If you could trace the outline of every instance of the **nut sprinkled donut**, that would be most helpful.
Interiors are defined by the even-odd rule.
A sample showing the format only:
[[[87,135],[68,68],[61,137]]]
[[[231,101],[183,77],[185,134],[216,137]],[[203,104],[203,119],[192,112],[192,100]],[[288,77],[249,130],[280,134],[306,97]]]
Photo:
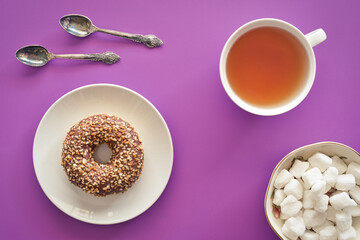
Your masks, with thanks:
[[[105,196],[118,193],[123,193],[135,183],[141,174],[144,160],[144,152],[142,147],[142,143],[137,133],[129,123],[116,116],[111,116],[104,114],[100,114],[87,117],[76,124],[70,129],[63,143],[61,166],[62,165],[71,183],[96,196]],[[96,149],[102,143],[107,144],[112,151],[112,155],[108,163],[103,164],[96,161],[93,156]]]

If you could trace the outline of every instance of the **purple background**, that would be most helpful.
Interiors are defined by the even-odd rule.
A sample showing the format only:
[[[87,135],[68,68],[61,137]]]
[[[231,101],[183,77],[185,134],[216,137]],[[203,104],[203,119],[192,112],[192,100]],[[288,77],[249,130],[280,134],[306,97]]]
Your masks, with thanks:
[[[0,103],[1,117],[0,156],[1,162],[0,239],[229,239],[277,239],[266,220],[263,207],[264,196],[271,172],[281,158],[294,149],[304,145],[327,140],[341,142],[360,151],[359,140],[360,67],[359,63],[360,47],[359,16],[360,2],[355,0],[340,1],[336,0],[300,1],[279,0],[215,1],[204,0],[194,1],[137,1],[47,1],[43,0],[23,1],[0,1],[1,38],[0,71]],[[174,162],[173,171],[167,187],[157,202],[147,211],[138,217],[125,223],[107,226],[100,226],[83,223],[68,216],[56,208],[46,197],[39,185],[33,169],[32,146],[36,128],[46,110],[61,96],[78,87],[96,83],[113,83],[133,89],[145,97],[157,107],[168,124],[174,142]],[[239,108],[228,98],[221,84],[218,67],[221,50],[227,39],[237,28],[251,20],[263,17],[275,17],[289,22],[306,33],[322,26],[329,38],[314,49],[317,61],[316,79],[311,92],[301,104],[290,112],[275,117],[263,117],[250,114]],[[96,33],[85,39],[77,38],[65,32],[58,23],[60,17],[72,13],[88,15],[96,26],[121,31],[146,34],[153,33],[163,40],[164,44],[161,48],[153,49],[109,35]],[[101,63],[56,59],[40,69],[22,65],[13,55],[18,48],[31,44],[41,44],[54,53],[89,53],[113,51],[122,57],[121,62],[110,66]]]

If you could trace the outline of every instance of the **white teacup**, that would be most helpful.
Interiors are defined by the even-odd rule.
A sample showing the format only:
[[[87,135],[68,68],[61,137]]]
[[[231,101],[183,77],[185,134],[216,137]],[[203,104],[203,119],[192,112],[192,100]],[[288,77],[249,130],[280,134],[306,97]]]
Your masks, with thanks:
[[[220,63],[220,76],[224,88],[229,97],[240,107],[249,112],[254,114],[268,116],[281,114],[290,110],[297,106],[308,94],[313,84],[316,70],[316,63],[314,53],[312,48],[326,39],[326,34],[321,28],[305,35],[294,26],[282,20],[269,18],[264,18],[252,21],[238,28],[230,37],[226,43],[221,54]],[[236,41],[238,39],[244,34],[249,31],[261,27],[276,27],[287,31],[297,38],[304,48],[307,55],[308,63],[308,73],[305,80],[305,83],[297,95],[291,98],[283,104],[272,107],[265,107],[257,106],[245,101],[234,92],[229,83],[226,71],[226,65],[228,54],[231,48]]]

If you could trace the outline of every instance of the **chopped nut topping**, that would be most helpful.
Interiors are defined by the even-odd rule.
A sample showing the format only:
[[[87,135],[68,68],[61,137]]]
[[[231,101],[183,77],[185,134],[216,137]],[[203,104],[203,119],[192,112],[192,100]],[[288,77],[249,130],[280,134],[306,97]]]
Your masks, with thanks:
[[[119,193],[123,193],[135,183],[141,174],[144,160],[144,153],[141,141],[137,133],[130,124],[118,117],[104,114],[100,114],[87,117],[79,122],[70,129],[63,143],[62,158],[61,164],[64,168],[70,182],[83,189],[83,190],[96,196],[104,196]],[[111,149],[113,154],[109,162],[105,164],[101,164],[94,159],[93,155],[97,147],[103,143],[107,144]]]

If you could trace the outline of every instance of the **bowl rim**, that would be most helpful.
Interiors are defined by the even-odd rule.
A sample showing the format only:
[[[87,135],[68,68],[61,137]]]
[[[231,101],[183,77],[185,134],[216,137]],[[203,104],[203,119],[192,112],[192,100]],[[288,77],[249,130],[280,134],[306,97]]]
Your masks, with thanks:
[[[268,216],[266,209],[267,203],[266,205],[266,200],[267,200],[269,196],[270,186],[275,173],[280,166],[285,160],[290,155],[300,150],[307,148],[311,146],[321,145],[324,144],[339,145],[343,147],[347,148],[351,151],[352,151],[357,155],[360,157],[360,153],[359,153],[354,149],[344,144],[338,142],[330,141],[321,141],[323,142],[319,142],[311,144],[306,145],[293,150],[284,156],[278,163],[275,167],[270,177],[265,195],[264,202],[264,210],[267,221],[273,231],[279,238],[283,240],[288,240],[286,239],[285,239],[281,236],[279,234],[274,228]]]

